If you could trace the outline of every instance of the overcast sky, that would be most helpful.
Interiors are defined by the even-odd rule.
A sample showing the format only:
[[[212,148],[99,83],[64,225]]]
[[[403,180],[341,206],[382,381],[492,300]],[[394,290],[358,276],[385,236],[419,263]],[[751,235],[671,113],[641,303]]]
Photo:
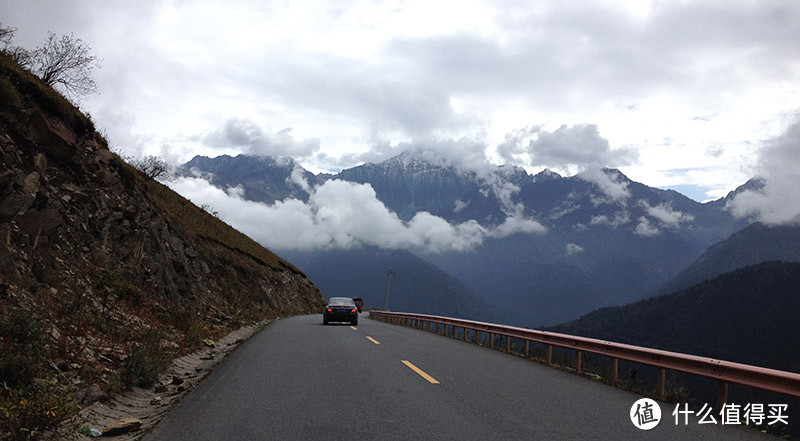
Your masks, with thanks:
[[[180,164],[196,156],[245,153],[292,156],[311,171],[331,171],[388,158],[409,144],[443,150],[443,154],[501,163],[512,162],[536,173],[545,167],[570,175],[593,165],[616,167],[635,180],[654,187],[673,188],[699,201],[722,197],[755,174],[787,166],[779,159],[797,149],[791,129],[800,105],[800,2],[795,0],[743,1],[490,1],[468,0],[287,2],[251,1],[69,1],[3,0],[0,4],[0,22],[18,29],[15,43],[30,48],[43,43],[49,31],[83,38],[103,63],[95,75],[100,91],[81,103],[116,148],[132,154],[158,154]],[[745,213],[759,202],[753,199],[739,208]]]

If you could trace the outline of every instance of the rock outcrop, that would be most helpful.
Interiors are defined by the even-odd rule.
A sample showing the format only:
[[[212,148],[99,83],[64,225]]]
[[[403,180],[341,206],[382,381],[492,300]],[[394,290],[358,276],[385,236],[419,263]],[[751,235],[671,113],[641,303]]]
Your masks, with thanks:
[[[0,53],[0,299],[0,343],[4,357],[0,362],[0,382],[22,385],[48,378],[75,385],[87,402],[138,382],[148,382],[132,359],[144,353],[144,368],[152,358],[176,357],[245,324],[271,317],[317,312],[324,302],[319,291],[299,270],[157,182],[149,180],[110,151],[104,138],[95,131],[93,122],[62,97]]]

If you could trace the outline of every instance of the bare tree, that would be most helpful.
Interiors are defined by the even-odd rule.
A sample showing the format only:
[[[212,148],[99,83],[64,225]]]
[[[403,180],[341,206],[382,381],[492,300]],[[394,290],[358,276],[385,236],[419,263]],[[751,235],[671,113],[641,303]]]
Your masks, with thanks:
[[[212,206],[208,204],[203,204],[198,207],[207,212],[215,217],[219,219],[220,218],[219,213],[218,211],[214,210]]]
[[[168,163],[163,159],[156,156],[149,155],[138,159],[131,159],[127,160],[131,165],[143,173],[147,178],[156,180],[163,179],[169,180],[171,178],[170,167]]]
[[[28,68],[31,58],[31,52],[21,47],[12,45],[13,38],[17,29],[12,27],[4,27],[0,22],[0,45],[2,45],[0,52],[7,54],[16,62],[22,66]]]
[[[96,84],[91,74],[93,69],[99,65],[97,57],[90,54],[90,47],[82,40],[71,35],[64,35],[59,38],[53,33],[49,33],[48,39],[44,46],[39,47],[29,53],[28,63],[21,63],[48,85],[53,86],[59,86],[70,98],[81,97],[96,92]]]
[[[0,22],[0,42],[3,46],[2,51],[6,51],[10,47],[15,33],[17,29],[12,27],[4,27]]]
[[[97,91],[96,84],[91,74],[94,68],[99,66],[99,59],[90,53],[90,47],[82,40],[71,35],[64,35],[59,38],[50,31],[46,44],[31,51],[11,44],[17,28],[0,26],[0,39],[1,51],[9,55],[20,65],[39,77],[45,83],[51,86],[60,88],[69,98],[74,99],[88,95]]]

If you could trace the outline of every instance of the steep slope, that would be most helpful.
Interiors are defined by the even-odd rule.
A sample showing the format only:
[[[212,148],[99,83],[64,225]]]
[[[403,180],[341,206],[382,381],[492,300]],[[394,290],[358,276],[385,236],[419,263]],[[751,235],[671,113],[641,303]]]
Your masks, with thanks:
[[[770,226],[759,223],[754,223],[726,239],[712,246],[693,263],[656,291],[656,294],[663,294],[680,290],[730,271],[770,260],[789,261],[800,261],[800,226]]]
[[[547,328],[553,331],[700,355],[796,372],[800,372],[800,341],[796,337],[800,332],[797,321],[800,314],[800,298],[797,294],[797,288],[800,284],[800,262],[766,262],[733,271],[669,295],[650,298],[624,306],[603,308],[571,322]]]
[[[179,355],[246,323],[273,316],[317,312],[323,300],[319,292],[301,271],[155,181],[149,181],[109,151],[104,139],[94,131],[94,123],[58,94],[0,53],[0,237],[0,349],[0,381],[9,387],[0,391],[0,405],[20,392],[28,404],[51,398],[40,379],[52,379],[58,389],[66,385],[77,387],[76,400],[87,402],[128,386],[151,384],[171,357]],[[0,418],[14,418],[17,414],[0,412]],[[66,416],[53,410],[53,418]],[[55,396],[67,399],[70,395],[59,393]]]
[[[291,258],[328,297],[339,296],[363,298],[366,307],[384,308],[389,268],[395,273],[391,283],[389,305],[391,310],[451,316],[471,319],[490,320],[496,319],[495,306],[483,301],[464,285],[438,268],[406,251],[398,250],[382,250],[373,246],[356,249],[314,252],[305,254],[293,253]]]

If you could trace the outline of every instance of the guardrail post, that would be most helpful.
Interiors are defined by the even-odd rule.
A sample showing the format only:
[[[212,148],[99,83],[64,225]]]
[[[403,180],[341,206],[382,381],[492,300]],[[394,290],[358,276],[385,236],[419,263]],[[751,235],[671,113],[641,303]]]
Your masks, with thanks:
[[[613,386],[617,386],[618,378],[618,361],[617,357],[612,359],[611,368],[611,385]]]
[[[474,336],[474,340],[475,344],[480,344],[479,342],[480,332],[476,328]]]
[[[549,366],[553,365],[552,364],[552,345],[547,345],[546,354],[546,364]]]
[[[466,343],[468,340],[468,335],[467,328],[465,327],[461,329],[463,329],[463,339]]]
[[[493,349],[494,347],[494,336],[496,336],[492,333],[489,333],[489,345],[490,349]]]
[[[578,375],[582,372],[582,352],[577,350],[576,351],[575,370]]]
[[[530,358],[530,341],[528,340],[524,340],[523,353],[525,358]]]
[[[511,353],[511,349],[510,338],[507,334],[505,337],[505,339],[506,343],[505,348],[506,353]]]
[[[656,394],[659,399],[662,400],[664,399],[665,391],[665,368],[659,366],[658,373],[656,389]]]
[[[728,383],[724,381],[720,381],[719,385],[719,389],[717,406],[718,410],[722,410],[724,405],[728,402]]]

